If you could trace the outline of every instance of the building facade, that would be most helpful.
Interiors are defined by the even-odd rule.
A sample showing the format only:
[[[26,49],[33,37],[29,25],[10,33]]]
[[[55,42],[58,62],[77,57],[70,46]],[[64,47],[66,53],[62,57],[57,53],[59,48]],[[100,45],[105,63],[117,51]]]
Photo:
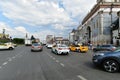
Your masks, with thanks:
[[[52,35],[47,35],[46,38],[46,43],[53,43],[54,36]]]
[[[113,22],[114,22],[118,19],[117,12],[120,11],[120,0],[97,0],[97,4],[95,4],[93,8],[91,10],[86,16],[83,20],[82,22],[82,26],[81,24],[82,28],[80,29],[82,32],[83,37],[82,35],[81,38],[82,39],[84,39],[80,41],[84,42],[83,41],[86,43],[91,43],[95,45],[100,44],[114,44],[113,37],[114,37],[113,34],[113,30],[112,30],[114,26]]]
[[[73,43],[78,42],[79,39],[78,30],[74,29],[69,33],[69,39],[70,43]]]

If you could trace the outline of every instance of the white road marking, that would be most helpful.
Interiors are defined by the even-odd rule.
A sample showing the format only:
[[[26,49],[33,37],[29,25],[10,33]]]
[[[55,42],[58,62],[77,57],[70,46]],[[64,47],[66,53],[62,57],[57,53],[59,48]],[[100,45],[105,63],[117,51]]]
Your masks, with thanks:
[[[59,64],[63,67],[64,67],[66,66],[62,63]]]
[[[60,61],[56,60],[57,63],[60,63],[58,62]]]
[[[2,68],[0,65],[0,70]]]
[[[1,65],[5,65],[9,62],[5,62]]]
[[[53,59],[55,60],[54,56]]]
[[[81,80],[87,80],[87,79],[80,75],[76,76]]]

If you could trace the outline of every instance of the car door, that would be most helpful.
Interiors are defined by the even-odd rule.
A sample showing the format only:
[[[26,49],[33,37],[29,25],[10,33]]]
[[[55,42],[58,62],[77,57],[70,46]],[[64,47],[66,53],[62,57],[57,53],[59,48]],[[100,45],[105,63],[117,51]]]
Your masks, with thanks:
[[[54,53],[57,45],[53,45],[52,48],[52,50]]]
[[[0,49],[7,49],[7,47],[4,43],[3,45],[0,45]]]

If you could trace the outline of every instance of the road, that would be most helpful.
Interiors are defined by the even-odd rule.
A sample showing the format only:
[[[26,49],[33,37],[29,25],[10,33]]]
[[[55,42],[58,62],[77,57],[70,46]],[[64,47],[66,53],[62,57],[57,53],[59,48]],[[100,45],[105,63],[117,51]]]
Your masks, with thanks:
[[[44,47],[44,50],[41,52],[31,52],[30,50],[30,46],[26,47],[27,46],[19,46],[12,50],[6,50],[0,51],[0,80],[119,80],[120,78],[120,72],[116,73],[109,73],[104,71],[100,69],[95,67],[92,62],[91,57],[92,59],[92,54],[90,50],[88,53],[83,53],[83,54],[75,52],[72,52],[68,55],[56,55],[52,53],[51,54],[51,50]]]

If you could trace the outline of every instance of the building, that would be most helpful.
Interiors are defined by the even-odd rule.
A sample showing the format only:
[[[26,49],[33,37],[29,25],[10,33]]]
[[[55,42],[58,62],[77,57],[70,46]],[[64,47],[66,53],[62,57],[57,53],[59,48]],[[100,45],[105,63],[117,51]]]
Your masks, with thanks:
[[[53,35],[47,35],[46,38],[46,43],[53,43],[54,39],[53,41],[54,37]]]
[[[69,40],[67,39],[62,38],[64,37],[54,37],[55,41],[55,43],[60,44],[64,44],[69,45]]]
[[[120,44],[120,10],[117,14],[118,16],[117,20],[113,22],[114,27],[112,28],[113,32],[113,43],[117,46],[119,46]]]
[[[78,32],[77,31],[79,30],[74,29],[69,33],[69,37],[70,43],[76,43],[74,42],[78,41],[79,36],[78,38]]]
[[[113,34],[114,31],[112,30],[114,26],[114,24],[113,23],[118,19],[117,12],[120,11],[120,0],[99,0],[95,1],[97,2],[91,10],[85,17],[83,20],[81,26],[83,27],[80,29],[82,32],[81,34],[84,36],[81,36],[81,39],[84,39],[80,41],[83,41],[87,43],[91,43],[95,45],[100,44],[114,44],[113,37],[114,37]]]

